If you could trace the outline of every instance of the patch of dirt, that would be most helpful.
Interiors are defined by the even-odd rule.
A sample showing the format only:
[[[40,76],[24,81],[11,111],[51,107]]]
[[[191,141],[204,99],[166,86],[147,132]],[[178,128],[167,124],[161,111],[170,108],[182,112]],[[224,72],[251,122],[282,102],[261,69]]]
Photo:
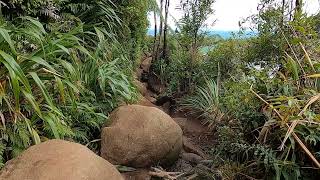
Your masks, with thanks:
[[[186,115],[186,113],[179,111],[172,115],[173,118],[179,125],[182,128],[184,136],[190,142],[201,149],[203,151],[209,151],[210,149],[215,143],[214,133],[209,129],[205,126],[201,124],[200,120],[195,117]]]

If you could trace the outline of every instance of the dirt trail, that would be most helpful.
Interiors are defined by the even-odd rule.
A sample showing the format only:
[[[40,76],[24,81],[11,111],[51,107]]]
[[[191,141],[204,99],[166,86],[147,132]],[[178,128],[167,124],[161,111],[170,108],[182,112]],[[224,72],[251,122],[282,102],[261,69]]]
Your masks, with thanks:
[[[143,59],[140,65],[136,71],[135,83],[142,96],[138,104],[146,106],[151,106],[156,107],[162,110],[171,116],[175,121],[180,126],[183,131],[183,151],[180,156],[180,159],[171,167],[164,167],[166,171],[182,172],[186,173],[196,166],[200,161],[208,161],[209,155],[205,153],[208,152],[209,148],[214,144],[214,139],[212,134],[206,127],[201,124],[199,120],[193,117],[189,116],[184,112],[176,110],[172,111],[170,101],[166,102],[161,106],[156,106],[158,95],[151,90],[155,87],[159,90],[163,90],[164,86],[160,84],[150,84],[150,81],[148,81],[148,77],[149,71],[151,64],[151,57],[146,57],[148,58]],[[127,179],[133,179],[140,180],[149,179],[146,174],[147,170],[139,170],[135,172],[128,173]],[[150,86],[154,86],[152,89]],[[178,179],[184,179],[183,177]]]
[[[143,59],[140,65],[136,71],[136,82],[137,86],[143,97],[142,96],[141,100],[137,103],[141,105],[157,107],[162,110],[168,114],[179,124],[182,129],[184,133],[185,138],[189,139],[193,143],[196,145],[201,146],[200,149],[202,148],[201,142],[205,142],[210,141],[211,134],[207,127],[203,126],[199,120],[194,117],[190,116],[186,113],[175,109],[172,111],[171,107],[172,105],[170,101],[162,102],[162,106],[157,106],[157,101],[158,95],[150,89],[153,89],[149,86],[155,86],[162,91],[166,90],[164,86],[160,84],[153,84],[151,85],[148,81],[146,76],[149,74],[149,70],[151,65],[151,57],[146,57],[148,58]]]

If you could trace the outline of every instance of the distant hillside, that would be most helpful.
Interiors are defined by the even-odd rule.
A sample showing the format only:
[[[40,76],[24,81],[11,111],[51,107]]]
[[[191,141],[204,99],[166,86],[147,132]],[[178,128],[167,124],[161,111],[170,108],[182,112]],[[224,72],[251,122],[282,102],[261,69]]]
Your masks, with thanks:
[[[233,35],[238,33],[238,31],[231,31],[215,30],[210,30],[212,31],[208,31],[208,35],[217,35],[224,39],[227,39],[232,37]],[[245,33],[246,34],[241,37],[251,37],[255,35],[256,35],[256,33],[249,31]],[[148,35],[154,35],[154,29],[149,29],[148,31]]]

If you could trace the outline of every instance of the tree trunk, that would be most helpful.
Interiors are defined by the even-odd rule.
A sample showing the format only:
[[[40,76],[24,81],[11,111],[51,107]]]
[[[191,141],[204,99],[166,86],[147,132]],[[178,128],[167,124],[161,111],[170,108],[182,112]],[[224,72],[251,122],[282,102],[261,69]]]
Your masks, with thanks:
[[[303,0],[296,0],[295,2],[295,6],[294,17],[295,19],[302,14],[302,10]]]
[[[168,22],[168,16],[169,10],[170,0],[166,0],[165,9],[165,18],[164,33],[164,39],[163,44],[164,42],[163,49],[163,57],[165,60],[167,64],[169,64],[167,54],[167,38]]]
[[[161,0],[160,9],[160,23],[159,36],[157,46],[155,57],[155,61],[157,61],[159,56],[161,43],[161,40],[163,32],[163,15],[162,17],[163,11],[163,4],[164,0]]]
[[[285,8],[286,4],[285,0],[282,0],[282,14],[281,25],[280,23],[281,27],[282,28],[283,28],[285,16]]]
[[[152,62],[154,62],[156,58],[156,54],[157,40],[157,17],[156,10],[154,10],[154,23],[155,21],[154,28],[154,40],[153,44],[154,42],[153,47]]]

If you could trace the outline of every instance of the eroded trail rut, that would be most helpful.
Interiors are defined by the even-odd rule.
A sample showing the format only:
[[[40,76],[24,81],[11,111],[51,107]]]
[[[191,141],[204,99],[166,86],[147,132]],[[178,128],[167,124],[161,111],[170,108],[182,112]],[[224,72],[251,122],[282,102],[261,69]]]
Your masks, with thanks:
[[[166,89],[158,80],[148,79],[151,62],[152,57],[148,57],[142,60],[140,67],[137,68],[135,78],[135,84],[138,88],[139,91],[142,96],[138,103],[138,105],[155,107],[160,109],[172,117],[175,122],[180,126],[183,132],[183,149],[179,156],[179,158],[173,165],[162,167],[161,171],[157,171],[157,169],[138,169],[131,172],[123,173],[126,179],[131,180],[133,179],[138,180],[152,179],[155,177],[163,176],[162,179],[213,179],[212,174],[216,173],[212,168],[213,162],[209,160],[209,156],[207,153],[214,142],[213,133],[206,127],[201,124],[199,120],[191,116],[184,112],[177,110],[179,108],[173,109],[173,105],[171,100],[159,96],[153,91],[162,92]],[[220,175],[216,175],[216,179],[219,179]],[[152,175],[156,175],[153,178]],[[152,172],[156,171],[156,173]]]

